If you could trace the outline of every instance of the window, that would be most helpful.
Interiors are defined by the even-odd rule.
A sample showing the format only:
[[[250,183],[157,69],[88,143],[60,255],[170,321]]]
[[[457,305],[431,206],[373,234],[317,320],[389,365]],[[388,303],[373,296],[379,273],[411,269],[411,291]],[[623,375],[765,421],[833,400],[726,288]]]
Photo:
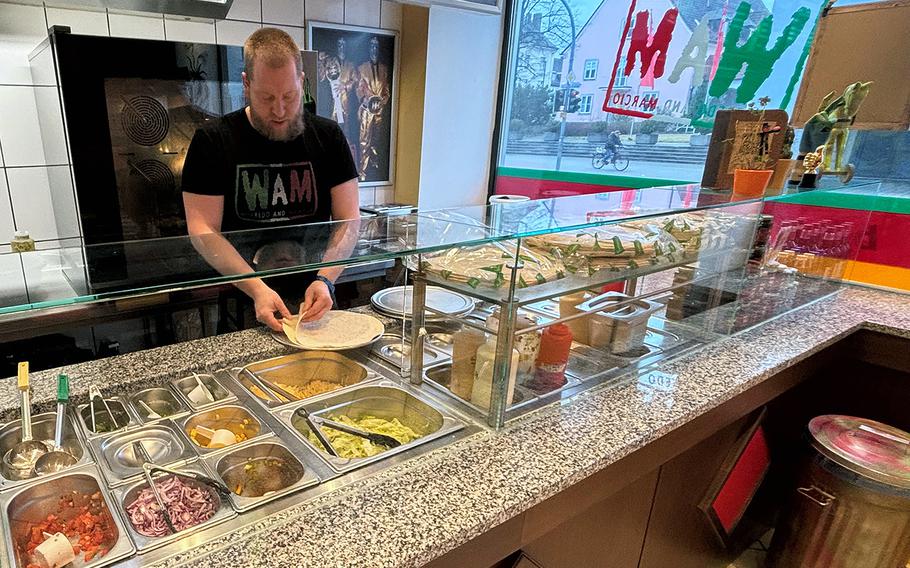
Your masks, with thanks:
[[[626,86],[627,81],[627,77],[625,74],[626,60],[627,62],[626,56],[622,56],[620,59],[619,64],[617,68],[615,80],[614,87],[622,87]]]
[[[592,106],[593,94],[587,94],[580,97],[580,103],[579,107],[578,114],[590,114],[592,110]]]
[[[628,30],[626,34],[625,41],[627,42],[631,40],[634,27],[634,25],[630,25],[629,24]],[[622,31],[626,24],[626,20],[624,17],[621,21],[619,29]],[[634,24],[634,20],[633,23]]]
[[[599,59],[587,59],[584,65],[584,69],[583,80],[592,80],[596,79],[598,70],[599,63]]]
[[[678,22],[667,49],[663,73],[641,85],[641,67],[635,62],[626,73],[630,43],[636,20],[645,9],[651,34],[675,5],[682,16],[688,4],[679,2],[642,4],[629,15],[627,0],[623,7],[601,0],[512,1],[511,19],[505,23],[507,44],[503,46],[502,89],[498,143],[494,165],[494,190],[509,194],[527,170],[556,173],[539,179],[558,179],[571,188],[573,176],[561,177],[564,172],[594,172],[589,160],[565,159],[566,144],[572,144],[595,120],[609,123],[607,132],[615,130],[626,136],[640,131],[639,124],[660,123],[661,129],[678,132],[678,138],[658,140],[659,151],[635,160],[629,169],[614,176],[660,176],[662,181],[691,183],[702,178],[707,149],[703,146],[688,146],[691,133],[711,133],[716,112],[737,100],[754,100],[763,95],[772,98],[771,106],[792,111],[800,85],[791,79],[802,75],[806,62],[803,55],[811,45],[812,27],[825,3],[803,0],[785,5],[781,2],[752,2],[747,21],[758,22],[771,10],[780,29],[794,19],[796,11],[809,9],[808,20],[797,37],[783,37],[781,29],[772,30],[767,44],[784,40],[789,47],[779,54],[771,49],[766,58],[746,65],[718,97],[707,96],[712,80],[693,85],[693,74],[686,71],[676,83],[668,80],[693,32]],[[726,0],[705,0],[696,11],[707,13],[715,25]],[[739,44],[762,39],[752,22],[741,31]],[[573,105],[575,111],[563,116],[567,89],[580,91]],[[741,80],[746,72],[757,80],[771,67],[771,72],[760,85]],[[702,62],[710,66],[716,51],[713,47]],[[561,120],[568,122],[564,135],[559,138]],[[875,156],[875,151],[870,144],[863,156]],[[853,3],[869,0],[836,0]],[[745,103],[736,103],[735,108],[745,108]],[[477,96],[491,96],[487,90]]]

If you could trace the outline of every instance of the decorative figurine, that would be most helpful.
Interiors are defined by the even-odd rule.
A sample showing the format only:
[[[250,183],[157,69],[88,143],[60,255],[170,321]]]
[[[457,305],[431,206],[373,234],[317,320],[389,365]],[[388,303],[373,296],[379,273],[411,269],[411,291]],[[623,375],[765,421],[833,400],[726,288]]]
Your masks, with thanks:
[[[826,143],[824,165],[825,170],[842,172],[845,166],[844,159],[849,128],[853,123],[860,107],[871,89],[872,82],[857,82],[848,86],[841,97],[843,104],[835,107],[831,114],[834,119],[834,123]]]
[[[819,176],[821,172],[821,165],[825,157],[825,145],[819,145],[814,152],[808,152],[803,159],[803,167],[804,171],[798,188],[809,189],[815,188]]]
[[[803,160],[803,166],[805,171],[809,173],[819,173],[818,168],[823,161],[826,149],[825,145],[821,145],[816,148],[814,152],[810,152],[806,154]]]
[[[862,103],[871,89],[872,82],[857,82],[847,86],[842,95],[835,98],[836,91],[829,92],[822,100],[817,113],[806,122],[800,145],[801,158],[819,146],[825,145],[824,170],[841,176],[842,181],[847,182],[853,177],[853,165],[843,163],[849,130]]]

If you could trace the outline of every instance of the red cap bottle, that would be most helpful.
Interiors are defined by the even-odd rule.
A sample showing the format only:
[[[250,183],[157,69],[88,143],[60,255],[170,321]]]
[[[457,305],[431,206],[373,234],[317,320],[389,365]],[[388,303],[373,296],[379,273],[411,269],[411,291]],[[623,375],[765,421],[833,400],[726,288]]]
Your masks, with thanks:
[[[560,323],[546,328],[542,335],[539,353],[536,361],[534,378],[529,381],[527,387],[539,392],[549,392],[566,384],[565,373],[573,338],[571,330],[567,325]]]

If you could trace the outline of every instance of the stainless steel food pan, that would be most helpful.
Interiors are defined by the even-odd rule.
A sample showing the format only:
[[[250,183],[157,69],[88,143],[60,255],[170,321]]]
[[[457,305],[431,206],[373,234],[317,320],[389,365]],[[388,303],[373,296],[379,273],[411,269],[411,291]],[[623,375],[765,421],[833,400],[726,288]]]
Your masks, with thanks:
[[[106,533],[103,545],[109,550],[106,554],[85,563],[83,554],[77,555],[77,560],[67,566],[74,568],[97,568],[108,565],[133,555],[135,549],[128,536],[122,521],[94,466],[86,465],[52,478],[45,478],[38,482],[4,494],[0,498],[4,544],[6,549],[9,565],[16,568],[25,568],[29,562],[25,551],[19,547],[33,525],[45,520],[49,514],[57,514],[65,519],[75,517],[80,511],[80,507],[90,502],[93,495],[102,501],[103,516],[107,519],[111,530]],[[60,509],[60,497],[72,494],[75,507]]]

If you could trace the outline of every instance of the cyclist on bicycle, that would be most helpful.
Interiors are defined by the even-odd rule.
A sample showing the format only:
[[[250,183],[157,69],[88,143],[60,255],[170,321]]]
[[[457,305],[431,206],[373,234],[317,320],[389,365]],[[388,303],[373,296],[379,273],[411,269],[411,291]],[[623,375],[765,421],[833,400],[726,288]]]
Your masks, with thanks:
[[[607,140],[605,144],[605,149],[607,150],[610,160],[610,161],[614,161],[616,156],[616,152],[619,147],[623,145],[620,138],[620,134],[618,130],[613,130],[609,135]]]

